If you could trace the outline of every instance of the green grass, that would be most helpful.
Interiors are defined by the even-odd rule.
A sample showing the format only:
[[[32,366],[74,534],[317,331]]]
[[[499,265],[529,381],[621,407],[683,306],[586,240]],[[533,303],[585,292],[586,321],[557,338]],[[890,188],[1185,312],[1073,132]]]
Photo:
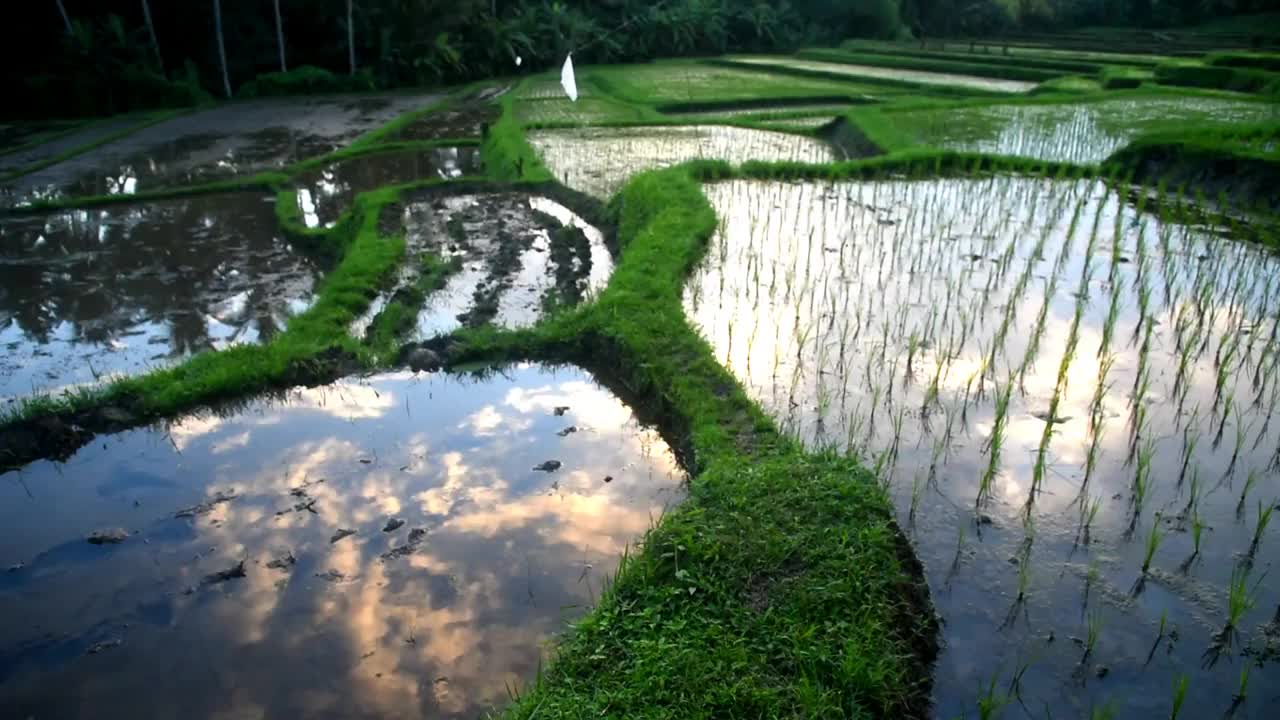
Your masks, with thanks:
[[[903,91],[880,84],[863,83],[845,79],[798,78],[792,75],[771,72],[762,68],[740,68],[706,63],[684,62],[657,62],[649,65],[599,66],[584,68],[580,77],[621,101],[642,105],[666,105],[684,103],[728,102],[768,98],[841,97],[853,100],[891,96]]]

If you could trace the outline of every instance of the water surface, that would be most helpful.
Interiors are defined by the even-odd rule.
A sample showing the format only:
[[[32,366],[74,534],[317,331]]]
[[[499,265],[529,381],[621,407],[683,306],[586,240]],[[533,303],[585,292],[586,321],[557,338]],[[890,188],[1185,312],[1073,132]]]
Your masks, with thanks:
[[[340,97],[279,98],[229,103],[175,117],[9,183],[3,190],[6,203],[19,205],[37,201],[84,195],[127,194],[166,187],[190,185],[276,169],[338,149],[365,132],[382,125],[404,113],[425,108],[439,99],[433,95],[371,95]]]
[[[0,708],[16,718],[176,717],[477,718],[536,675],[547,642],[596,600],[623,552],[681,495],[682,475],[659,436],[638,424],[629,409],[579,369],[517,365],[485,379],[392,373],[250,402],[238,409],[187,417],[168,425],[101,438],[62,465],[42,462],[0,477],[0,565],[19,565],[0,576]],[[90,533],[119,528],[119,544],[90,544]]]
[[[282,329],[290,316],[310,305],[315,276],[312,264],[295,252],[278,233],[272,197],[240,193],[0,219],[0,398],[8,399],[95,381],[116,374],[141,372],[206,349],[263,341]]]
[[[751,160],[821,163],[832,162],[839,159],[830,145],[818,139],[801,135],[726,126],[685,126],[602,128],[588,128],[561,130],[541,130],[530,132],[528,138],[555,176],[568,186],[606,200],[632,176],[642,171],[672,166],[689,160],[702,158],[723,160],[736,164]]]
[[[1280,629],[1272,623],[1280,593],[1272,562],[1280,548],[1277,527],[1264,531],[1251,552],[1259,513],[1280,499],[1280,421],[1270,422],[1280,400],[1280,263],[1272,254],[1229,240],[1221,229],[1187,226],[1126,205],[1099,183],[999,177],[986,179],[839,183],[734,182],[705,186],[722,224],[686,293],[685,308],[719,357],[784,429],[811,447],[856,453],[881,476],[924,565],[943,625],[944,646],[934,682],[938,717],[976,717],[979,688],[994,679],[1003,694],[1024,665],[1018,689],[1034,718],[1048,705],[1054,717],[1088,717],[1090,708],[1113,702],[1117,717],[1167,717],[1175,680],[1185,673],[1191,685],[1183,717],[1220,717],[1231,705],[1243,668],[1251,667],[1250,696],[1235,717],[1270,717]],[[1225,624],[1232,571],[1246,573],[1254,607],[1241,618],[1231,647],[1208,653]],[[1158,545],[1142,583],[1146,544],[1154,526]],[[1195,555],[1194,526],[1201,526],[1201,550]],[[1097,644],[1085,655],[1091,625]]]

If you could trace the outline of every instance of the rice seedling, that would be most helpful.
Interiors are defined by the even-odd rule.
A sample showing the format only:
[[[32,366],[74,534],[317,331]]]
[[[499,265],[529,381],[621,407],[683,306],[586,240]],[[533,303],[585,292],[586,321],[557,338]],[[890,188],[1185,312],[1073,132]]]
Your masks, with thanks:
[[[978,717],[982,720],[992,720],[997,717],[1010,702],[1010,698],[996,691],[997,677],[993,676],[984,687],[980,687],[981,693],[978,700]]]
[[[1150,489],[1150,477],[1151,465],[1156,449],[1156,443],[1152,440],[1147,440],[1138,454],[1136,470],[1133,487],[1134,517],[1140,516]]]
[[[1157,517],[1157,521],[1152,523],[1151,529],[1148,535],[1145,547],[1142,569],[1142,574],[1145,576],[1149,571],[1152,560],[1155,553],[1158,549],[1163,539],[1163,534],[1160,530],[1160,523]]]
[[[1244,615],[1255,606],[1257,583],[1252,590],[1248,585],[1249,563],[1239,563],[1233,568],[1228,590],[1227,619],[1222,629],[1213,636],[1210,646],[1206,651],[1202,659],[1206,667],[1212,666],[1223,653],[1230,651]]]
[[[1259,472],[1255,469],[1251,469],[1247,474],[1236,508],[1236,513],[1237,517],[1241,516],[1250,491],[1255,487],[1260,476]]]
[[[1144,663],[1144,666],[1150,663],[1161,642],[1165,639],[1167,620],[1167,609],[1161,612],[1158,629],[1157,636],[1150,649],[1147,657]]]
[[[1250,677],[1251,663],[1246,663],[1241,670],[1238,681],[1236,690],[1233,696],[1231,705],[1232,711],[1246,700],[1248,696],[1248,686]]]
[[[1176,720],[1179,716],[1186,697],[1189,685],[1189,677],[1185,674],[1181,674],[1175,682],[1173,693],[1172,709],[1170,715],[1170,720]]]
[[[1084,649],[1084,653],[1080,661],[1081,666],[1093,654],[1104,623],[1101,610],[1096,610],[1088,614]]]
[[[1257,516],[1253,537],[1247,555],[1250,558],[1254,557],[1274,511],[1276,506],[1276,501],[1264,504],[1259,500]]]

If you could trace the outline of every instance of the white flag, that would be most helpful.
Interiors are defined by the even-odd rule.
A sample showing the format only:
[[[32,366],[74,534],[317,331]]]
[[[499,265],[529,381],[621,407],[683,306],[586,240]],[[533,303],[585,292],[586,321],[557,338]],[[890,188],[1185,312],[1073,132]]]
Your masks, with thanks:
[[[567,56],[561,71],[561,85],[570,99],[575,102],[578,98],[578,93],[574,69],[571,54]]]
[[[522,57],[518,55],[515,58],[515,65],[518,67],[522,65]]]

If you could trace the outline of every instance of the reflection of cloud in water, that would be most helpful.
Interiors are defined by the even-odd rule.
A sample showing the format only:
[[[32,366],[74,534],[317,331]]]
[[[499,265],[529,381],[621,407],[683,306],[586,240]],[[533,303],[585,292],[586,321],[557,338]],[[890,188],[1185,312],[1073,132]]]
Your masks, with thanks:
[[[505,685],[529,679],[542,657],[544,643],[571,613],[597,598],[623,547],[635,541],[678,495],[679,475],[673,459],[653,433],[638,427],[625,407],[580,371],[522,366],[484,381],[397,373],[253,403],[234,415],[189,417],[168,427],[168,439],[149,431],[133,431],[85,448],[70,463],[84,483],[58,483],[51,463],[30,467],[25,478],[35,497],[21,500],[0,483],[0,539],[18,549],[33,571],[15,580],[21,602],[0,623],[0,653],[7,657],[37,626],[96,640],[94,627],[107,627],[123,639],[105,675],[96,658],[18,655],[10,679],[0,686],[0,705],[38,716],[54,715],[61,693],[139,717],[164,717],[173,705],[224,716],[476,717],[483,708],[505,702]],[[74,566],[38,538],[60,537],[83,549],[82,527],[122,525],[139,534]],[[140,508],[127,508],[141,468],[168,468],[175,486],[154,491]],[[205,502],[232,488],[238,496],[190,519],[172,519],[173,510]],[[206,585],[204,578],[244,560],[247,577]],[[97,486],[124,487],[123,500],[104,505]],[[168,617],[158,626],[136,613],[154,605]],[[556,473],[534,472],[531,467],[552,457],[564,464]],[[396,532],[381,532],[389,515],[407,521]],[[589,429],[562,438],[555,433],[569,424]],[[130,689],[140,685],[150,687],[145,704]],[[427,532],[414,546],[407,545],[415,527]],[[330,542],[338,527],[358,533]],[[409,546],[402,556],[383,559],[384,552]],[[563,418],[551,411],[569,405]]]

